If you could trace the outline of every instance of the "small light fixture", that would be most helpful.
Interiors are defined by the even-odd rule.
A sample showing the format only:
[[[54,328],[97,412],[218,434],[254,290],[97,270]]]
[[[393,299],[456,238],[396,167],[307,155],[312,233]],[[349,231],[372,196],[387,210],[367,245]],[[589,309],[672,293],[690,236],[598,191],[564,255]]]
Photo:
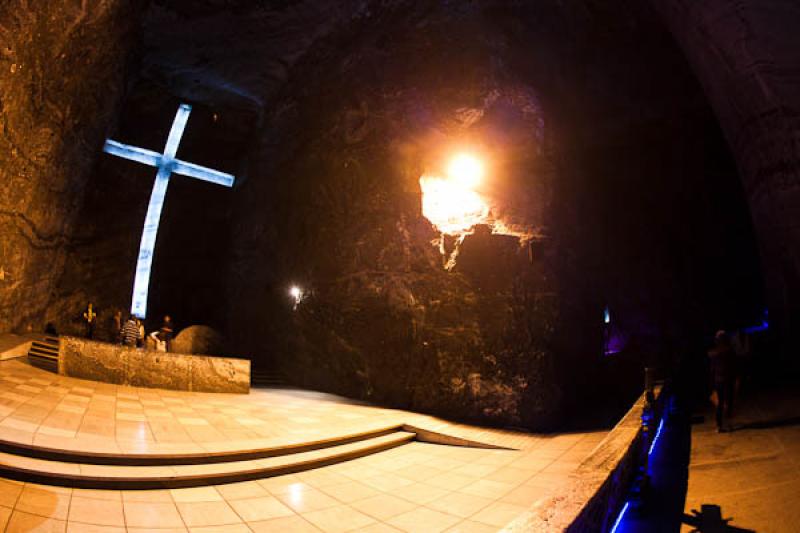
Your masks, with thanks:
[[[611,320],[610,311],[608,306],[606,306],[604,310],[604,323],[606,324],[610,324]]]
[[[294,305],[293,308],[296,308],[298,304],[302,301],[303,297],[303,291],[300,287],[296,285],[292,285],[289,290],[289,294],[294,301]]]

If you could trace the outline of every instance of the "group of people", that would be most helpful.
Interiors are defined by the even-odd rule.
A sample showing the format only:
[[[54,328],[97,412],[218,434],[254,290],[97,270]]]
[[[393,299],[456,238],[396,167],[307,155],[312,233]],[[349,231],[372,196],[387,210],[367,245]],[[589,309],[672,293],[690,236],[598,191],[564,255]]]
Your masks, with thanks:
[[[130,347],[147,347],[159,351],[170,351],[171,344],[174,334],[172,319],[169,315],[165,316],[160,328],[146,335],[144,324],[139,318],[131,314],[123,321],[121,310],[116,310],[110,324],[109,338],[115,343]],[[89,340],[94,338],[97,320],[97,314],[93,308],[93,304],[89,303],[82,316],[85,328],[85,335]]]
[[[730,420],[733,413],[733,408],[741,383],[747,372],[748,362],[751,355],[751,348],[749,336],[742,331],[738,331],[731,335],[724,330],[716,331],[713,346],[708,352],[710,372],[711,400],[715,407],[715,412],[717,431],[722,432],[731,430]]]

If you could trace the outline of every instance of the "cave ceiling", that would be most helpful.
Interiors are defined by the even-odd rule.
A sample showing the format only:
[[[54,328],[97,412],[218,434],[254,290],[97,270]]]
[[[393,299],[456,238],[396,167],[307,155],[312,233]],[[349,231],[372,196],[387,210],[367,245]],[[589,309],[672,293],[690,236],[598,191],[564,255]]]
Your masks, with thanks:
[[[561,50],[571,48],[589,57],[605,48],[612,34],[634,34],[647,30],[653,23],[652,13],[646,5],[624,1],[609,3],[595,0],[573,0],[530,3],[518,1],[449,2],[394,0],[371,2],[360,0],[153,0],[143,20],[141,76],[156,82],[175,96],[195,102],[261,111],[287,81],[294,66],[316,43],[353,22],[367,21],[367,26],[380,27],[386,20],[413,12],[420,24],[426,24],[426,19],[457,18],[481,11],[491,25],[495,14],[503,24],[528,27],[527,42],[508,43],[518,47],[534,47],[538,54],[554,52],[551,46],[543,46],[542,39],[557,39]],[[353,40],[363,36],[363,27],[354,24]]]

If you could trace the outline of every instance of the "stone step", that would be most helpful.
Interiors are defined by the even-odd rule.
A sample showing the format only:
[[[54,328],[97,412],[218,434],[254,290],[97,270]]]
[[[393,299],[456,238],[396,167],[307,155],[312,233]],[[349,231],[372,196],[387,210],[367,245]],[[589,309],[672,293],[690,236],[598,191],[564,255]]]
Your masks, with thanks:
[[[59,353],[56,349],[55,351],[48,348],[34,345],[29,349],[29,354],[31,353],[58,358]]]
[[[35,340],[32,342],[28,352],[28,360],[32,366],[55,373],[58,373],[59,346],[59,339],[56,337],[48,336],[43,340]]]
[[[321,439],[255,448],[244,448],[232,445],[227,449],[217,446],[218,452],[208,449],[201,452],[174,452],[166,453],[157,448],[150,452],[136,453],[128,453],[117,451],[86,451],[86,443],[81,441],[71,446],[69,440],[62,439],[58,441],[58,448],[9,440],[0,439],[0,452],[18,456],[57,462],[128,466],[165,466],[222,463],[284,456],[364,441],[402,431],[405,427],[400,424],[393,424],[360,431],[353,431]]]
[[[179,488],[246,481],[293,473],[331,465],[397,447],[412,441],[416,435],[410,432],[396,431],[387,434],[357,441],[319,449],[266,458],[216,463],[152,466],[124,466],[91,464],[45,460],[0,452],[0,477],[35,483],[83,488],[123,490]]]
[[[51,372],[58,373],[58,356],[56,355],[38,353],[34,350],[28,351],[28,360],[31,365],[37,368]]]

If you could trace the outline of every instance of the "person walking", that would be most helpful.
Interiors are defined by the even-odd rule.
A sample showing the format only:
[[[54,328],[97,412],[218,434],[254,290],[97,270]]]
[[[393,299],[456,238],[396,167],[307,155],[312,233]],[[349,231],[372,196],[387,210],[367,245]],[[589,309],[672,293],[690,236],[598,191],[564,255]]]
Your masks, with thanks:
[[[136,319],[132,314],[126,321],[122,329],[121,336],[123,345],[130,347],[136,347],[140,339],[140,329]]]
[[[720,330],[715,334],[714,345],[708,352],[712,385],[712,397],[716,394],[716,423],[718,432],[730,431],[730,426],[725,424],[726,418],[729,424],[733,409],[735,378],[735,355],[728,336],[724,330]]]

